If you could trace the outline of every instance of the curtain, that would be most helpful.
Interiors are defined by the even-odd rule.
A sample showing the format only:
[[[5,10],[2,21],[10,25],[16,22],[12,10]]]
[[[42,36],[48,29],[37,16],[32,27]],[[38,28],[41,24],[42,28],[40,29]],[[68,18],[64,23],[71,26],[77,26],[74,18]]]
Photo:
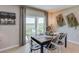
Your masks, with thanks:
[[[45,16],[46,22],[46,27],[48,27],[48,12],[45,12]],[[46,30],[47,32],[47,29]]]
[[[23,29],[27,26],[25,25],[26,19],[26,8],[24,7],[20,7],[20,16],[19,29],[20,33],[19,34],[19,42],[20,46],[22,46],[26,44],[26,29]]]
[[[26,7],[26,16],[30,16],[37,17],[44,17],[45,16],[44,11],[41,11],[34,8],[28,7]]]

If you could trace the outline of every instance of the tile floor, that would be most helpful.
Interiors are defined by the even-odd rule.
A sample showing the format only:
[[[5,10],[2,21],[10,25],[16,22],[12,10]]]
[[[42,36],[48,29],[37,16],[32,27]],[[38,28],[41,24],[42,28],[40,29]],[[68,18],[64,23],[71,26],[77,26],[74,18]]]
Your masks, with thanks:
[[[6,51],[0,52],[3,53],[30,53],[30,44],[28,42],[27,44],[21,47],[17,47],[12,49],[10,49]],[[64,48],[63,46],[61,53],[79,53],[79,45],[78,45],[68,42],[68,44],[67,48]],[[49,50],[44,49],[44,52],[47,53],[59,53],[58,49],[53,50],[49,49]],[[37,51],[33,51],[33,53],[39,53],[41,51],[39,50]]]

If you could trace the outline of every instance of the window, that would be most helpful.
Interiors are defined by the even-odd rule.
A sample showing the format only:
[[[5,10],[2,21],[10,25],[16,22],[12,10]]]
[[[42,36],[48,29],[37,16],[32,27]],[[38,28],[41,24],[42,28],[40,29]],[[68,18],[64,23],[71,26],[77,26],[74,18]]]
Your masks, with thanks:
[[[31,35],[40,34],[44,34],[45,32],[45,27],[46,29],[45,25],[45,21],[44,17],[26,17],[26,35]]]
[[[46,20],[44,19],[48,16],[46,16],[47,13],[43,11],[31,8],[28,8],[27,6],[26,11],[26,34],[28,35],[32,35],[45,33],[46,24]]]
[[[44,17],[38,17],[37,20],[37,34],[41,34],[45,33],[45,22]]]
[[[35,18],[33,17],[27,17],[26,20],[26,35],[30,35],[35,34]]]

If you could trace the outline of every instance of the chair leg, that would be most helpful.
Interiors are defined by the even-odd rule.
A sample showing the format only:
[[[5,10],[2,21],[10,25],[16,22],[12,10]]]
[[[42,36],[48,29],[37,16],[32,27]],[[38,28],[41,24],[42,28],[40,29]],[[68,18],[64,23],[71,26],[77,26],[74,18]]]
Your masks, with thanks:
[[[33,44],[32,46],[32,41],[31,39],[31,44],[30,51],[32,54],[32,48]]]

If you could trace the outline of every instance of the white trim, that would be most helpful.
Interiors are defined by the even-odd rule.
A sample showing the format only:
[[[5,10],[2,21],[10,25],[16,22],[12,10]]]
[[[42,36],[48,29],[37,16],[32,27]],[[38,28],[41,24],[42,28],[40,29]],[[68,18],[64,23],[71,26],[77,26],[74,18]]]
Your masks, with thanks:
[[[0,49],[0,52],[5,51],[9,49],[10,49],[20,46],[18,45],[14,45],[12,46],[8,46],[10,47]]]
[[[70,40],[68,40],[69,42],[79,45],[79,42]]]

